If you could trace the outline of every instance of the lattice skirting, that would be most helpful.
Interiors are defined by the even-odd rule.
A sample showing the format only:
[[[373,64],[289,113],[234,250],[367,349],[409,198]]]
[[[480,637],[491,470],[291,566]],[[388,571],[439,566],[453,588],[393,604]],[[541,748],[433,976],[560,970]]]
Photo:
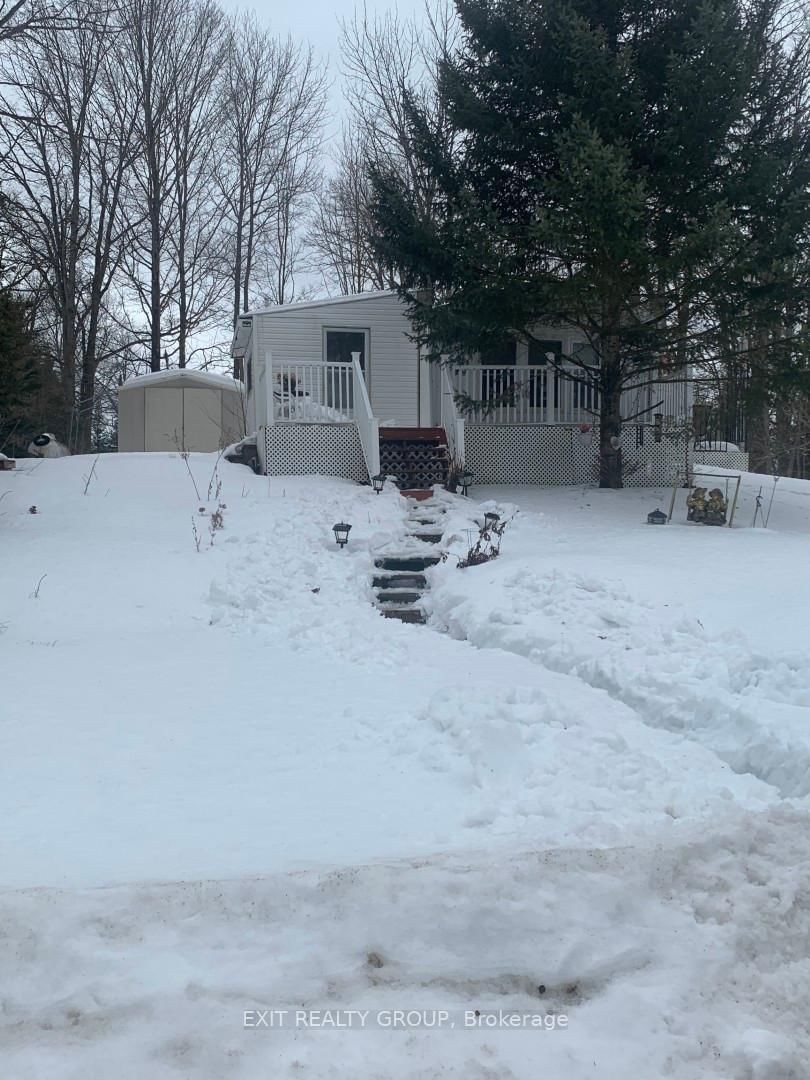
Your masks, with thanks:
[[[599,431],[596,427],[583,435],[578,426],[516,425],[487,425],[469,423],[465,424],[466,464],[474,473],[478,484],[496,484],[597,485],[599,478]],[[623,428],[622,436],[625,486],[658,486],[670,484],[677,472],[683,473],[687,466],[687,446],[685,437],[675,432],[664,433],[661,442],[655,443],[652,426],[633,425]],[[748,455],[742,452],[701,451],[696,453],[689,450],[689,466],[698,463],[733,469],[747,469]]]
[[[358,431],[354,423],[317,424],[285,423],[264,428],[264,438],[258,441],[263,451],[262,466],[266,475],[295,475],[314,474],[336,476],[365,481],[368,475]]]
[[[694,451],[693,456],[693,462],[697,465],[713,466],[742,471],[748,471],[749,465],[749,452],[739,451]]]
[[[465,465],[474,472],[477,484],[575,484],[572,429],[558,426],[536,425],[490,425],[467,423],[465,427]]]

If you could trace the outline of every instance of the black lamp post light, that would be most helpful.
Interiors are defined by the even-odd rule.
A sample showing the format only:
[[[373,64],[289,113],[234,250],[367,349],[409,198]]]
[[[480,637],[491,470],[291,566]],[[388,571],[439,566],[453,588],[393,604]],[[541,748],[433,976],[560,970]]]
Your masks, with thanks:
[[[647,524],[663,525],[667,524],[668,518],[666,514],[658,508],[647,515]]]
[[[333,530],[336,542],[342,549],[347,544],[350,531],[352,527],[349,523],[341,522],[334,525]]]
[[[374,492],[378,495],[382,492],[386,479],[386,475],[381,473],[372,477],[371,480]]]
[[[465,470],[458,475],[458,482],[462,489],[462,495],[466,497],[468,494],[468,490],[474,481],[475,477],[473,471]]]

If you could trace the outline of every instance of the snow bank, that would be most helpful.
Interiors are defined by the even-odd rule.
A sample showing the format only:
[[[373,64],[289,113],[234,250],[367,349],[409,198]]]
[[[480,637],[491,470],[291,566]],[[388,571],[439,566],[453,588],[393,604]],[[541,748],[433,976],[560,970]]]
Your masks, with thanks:
[[[3,1038],[4,1075],[19,1078],[109,1076],[130,1080],[168,1080],[179,1075],[209,1080],[273,1077],[504,1078],[605,1078],[804,1080],[810,1050],[807,1032],[810,913],[802,898],[810,888],[810,846],[805,815],[773,811],[718,821],[709,835],[698,829],[640,849],[523,851],[486,859],[471,851],[429,859],[235,881],[208,881],[62,893],[49,890],[0,895],[5,939]],[[539,1017],[548,1028],[487,1027],[504,1014]],[[356,1014],[351,1027],[314,1027],[315,1013]],[[413,1013],[407,1026],[391,1027],[396,1011]],[[277,1012],[274,1026],[256,1026],[259,1013]]]
[[[783,796],[807,797],[810,790],[810,653],[797,648],[808,616],[798,611],[795,568],[808,541],[803,521],[810,485],[795,481],[782,488],[775,513],[787,519],[796,510],[797,536],[786,534],[781,567],[772,562],[780,535],[768,530],[705,530],[676,523],[656,531],[629,517],[640,503],[637,493],[610,493],[629,510],[622,535],[592,530],[598,515],[586,513],[600,496],[594,492],[580,495],[581,525],[521,511],[505,536],[502,557],[488,564],[459,572],[452,559],[435,571],[431,596],[436,624],[481,647],[507,649],[549,669],[574,676],[628,706],[646,723],[703,743],[740,773],[749,773],[776,787]],[[736,590],[757,596],[762,616],[783,623],[788,612],[797,617],[786,626],[795,646],[788,651],[753,648],[742,629],[708,630],[701,619],[735,622],[735,593],[708,586],[718,565],[713,561],[698,569],[695,559],[717,558],[723,548],[724,566],[737,576]],[[650,592],[648,572],[633,561],[642,545],[657,560],[655,592]],[[454,550],[462,553],[471,520],[457,519]],[[576,553],[579,570],[560,567],[568,543]],[[764,559],[761,576],[751,570],[752,555]],[[763,478],[750,476],[746,482],[749,496]],[[493,503],[504,517],[515,512],[514,507]],[[604,544],[609,548],[610,574],[604,573]],[[505,497],[522,498],[513,488]],[[764,590],[770,595],[767,616]]]

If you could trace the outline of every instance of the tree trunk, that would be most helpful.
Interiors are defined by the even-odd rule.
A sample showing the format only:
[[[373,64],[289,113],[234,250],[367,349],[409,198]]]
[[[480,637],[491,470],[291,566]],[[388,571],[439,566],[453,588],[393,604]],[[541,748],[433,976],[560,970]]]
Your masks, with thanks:
[[[91,435],[95,389],[96,364],[89,357],[85,357],[81,375],[78,414],[76,429],[76,442],[75,449],[77,453],[82,454],[90,452],[91,446]]]
[[[161,268],[160,264],[161,252],[160,205],[160,194],[153,188],[152,204],[150,208],[150,353],[150,365],[153,372],[161,371]]]
[[[772,474],[774,470],[774,465],[771,441],[771,426],[769,397],[767,380],[764,374],[767,370],[768,331],[761,330],[756,333],[756,346],[751,352],[749,359],[751,372],[746,392],[746,438],[752,472]]]
[[[622,422],[621,415],[621,405],[622,387],[618,341],[616,337],[610,336],[603,339],[601,354],[600,389],[600,468],[599,487],[604,488],[618,489],[623,487],[623,476],[622,453],[620,443]]]

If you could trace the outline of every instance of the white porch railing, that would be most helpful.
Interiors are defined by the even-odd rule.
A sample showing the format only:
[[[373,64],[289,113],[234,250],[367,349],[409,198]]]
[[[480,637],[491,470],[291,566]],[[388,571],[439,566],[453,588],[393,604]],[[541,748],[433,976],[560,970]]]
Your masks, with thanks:
[[[265,372],[267,380],[268,423],[290,422],[327,423],[352,422],[355,418],[355,390],[353,365],[349,363],[326,363],[317,361],[279,362],[267,354]]]
[[[451,460],[458,462],[463,464],[465,455],[464,419],[459,415],[455,400],[455,394],[447,368],[443,367],[441,373],[441,403],[440,422],[446,433]]]
[[[364,375],[360,363],[360,353],[355,351],[352,355],[353,393],[353,412],[359,435],[368,472],[370,478],[379,475],[380,469],[379,422],[373,415]]]
[[[582,377],[577,367],[560,370],[547,366],[491,366],[467,365],[452,369],[451,382],[462,413],[472,422],[494,424],[569,424],[590,423],[599,417],[599,392]],[[644,380],[622,392],[622,415],[642,423],[653,423],[654,414],[660,412],[672,423],[688,418],[691,407],[690,385],[684,382]]]

